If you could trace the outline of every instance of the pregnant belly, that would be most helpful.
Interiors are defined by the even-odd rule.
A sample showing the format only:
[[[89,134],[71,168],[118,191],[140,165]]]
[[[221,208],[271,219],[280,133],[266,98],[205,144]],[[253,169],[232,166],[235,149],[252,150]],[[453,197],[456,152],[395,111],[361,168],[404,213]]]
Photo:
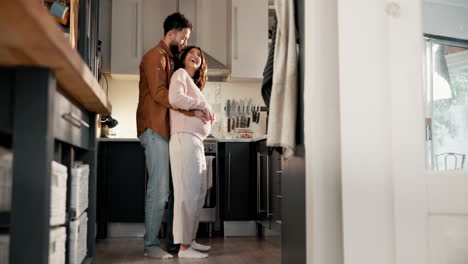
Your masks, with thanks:
[[[201,138],[202,139],[204,139],[210,134],[212,126],[210,122],[206,124],[199,119],[197,118],[193,118],[195,119],[189,118],[192,119],[194,121],[193,128],[194,126],[195,130],[194,132],[198,134]]]

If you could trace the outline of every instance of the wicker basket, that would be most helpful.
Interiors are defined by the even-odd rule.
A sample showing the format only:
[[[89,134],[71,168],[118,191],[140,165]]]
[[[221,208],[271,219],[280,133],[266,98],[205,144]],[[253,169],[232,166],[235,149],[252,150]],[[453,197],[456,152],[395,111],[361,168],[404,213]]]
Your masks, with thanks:
[[[69,243],[69,264],[77,264],[82,263],[87,254],[87,228],[88,222],[87,213],[83,213],[79,218],[74,221],[70,222]]]
[[[0,147],[0,212],[10,211],[11,207],[12,183],[12,167],[13,157],[12,152],[8,150]]]
[[[67,178],[68,176],[67,171],[67,167],[59,163],[52,161],[51,185],[51,196],[50,198],[51,202],[51,206],[50,225],[52,226],[61,225],[65,223],[66,219],[66,205],[67,183]]]
[[[71,181],[72,179],[71,188],[71,196],[70,200],[71,218],[78,218],[88,207],[88,201],[89,179],[89,171],[90,173],[89,165],[85,164],[78,164],[72,169],[71,174]]]

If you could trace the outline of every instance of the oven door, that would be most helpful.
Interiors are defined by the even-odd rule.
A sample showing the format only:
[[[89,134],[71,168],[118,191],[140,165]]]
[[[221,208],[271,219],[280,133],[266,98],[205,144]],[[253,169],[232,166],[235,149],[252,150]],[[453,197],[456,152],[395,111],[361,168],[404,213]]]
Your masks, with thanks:
[[[212,187],[207,190],[207,192],[205,200],[204,208],[216,208],[217,204],[217,191],[218,179],[217,174],[218,176],[217,169],[217,164],[216,155],[214,154],[208,154],[208,153],[204,155],[207,156],[213,157],[212,160],[211,165],[209,163],[207,158],[207,170],[209,170],[208,166],[211,166],[212,185]]]

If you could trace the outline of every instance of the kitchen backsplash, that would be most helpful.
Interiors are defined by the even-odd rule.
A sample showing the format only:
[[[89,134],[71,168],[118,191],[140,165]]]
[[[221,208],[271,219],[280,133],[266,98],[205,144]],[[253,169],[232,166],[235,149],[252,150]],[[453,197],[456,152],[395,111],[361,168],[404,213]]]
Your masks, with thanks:
[[[253,81],[221,82],[208,82],[203,92],[208,102],[216,113],[217,121],[214,125],[212,131],[213,136],[217,138],[232,138],[237,136],[233,133],[227,133],[227,118],[225,108],[227,100],[239,102],[243,101],[248,102],[251,98],[251,105],[265,106],[261,94],[261,81],[255,80]],[[122,138],[136,138],[136,110],[138,102],[138,79],[134,77],[126,78],[119,77],[117,78],[108,76],[109,86],[108,95],[113,107],[113,118],[117,119],[119,123],[116,127],[112,129],[115,137]],[[266,112],[260,112],[260,117],[257,124],[251,118],[250,127],[253,133],[253,137],[260,137],[264,135],[266,130]],[[107,87],[105,80],[102,77],[102,86]]]
[[[243,101],[244,105],[239,108],[244,112],[243,116],[247,119],[247,116],[250,115],[249,127],[243,126],[241,127],[251,130],[253,133],[252,137],[260,137],[264,135],[266,131],[266,112],[260,112],[258,122],[254,122],[249,111],[249,115],[243,108],[246,109],[249,102],[251,107],[256,106],[265,106],[261,94],[261,81],[246,82],[242,82],[208,82],[203,92],[207,100],[213,108],[217,117],[217,121],[212,129],[213,136],[217,138],[232,138],[240,136],[234,132],[228,133],[228,119],[226,109],[226,104],[229,99],[230,103],[234,100],[239,103]],[[233,118],[235,111],[231,111],[231,120],[233,123]]]

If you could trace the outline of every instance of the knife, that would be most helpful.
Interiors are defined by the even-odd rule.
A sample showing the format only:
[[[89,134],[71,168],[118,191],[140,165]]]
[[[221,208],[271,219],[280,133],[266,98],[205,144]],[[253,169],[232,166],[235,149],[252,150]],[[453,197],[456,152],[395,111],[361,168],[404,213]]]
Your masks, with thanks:
[[[260,120],[260,106],[257,106],[256,115],[256,123],[258,124]]]
[[[231,130],[231,118],[230,120],[231,114],[231,104],[229,98],[226,103],[226,108],[227,124],[227,132],[229,133]]]

